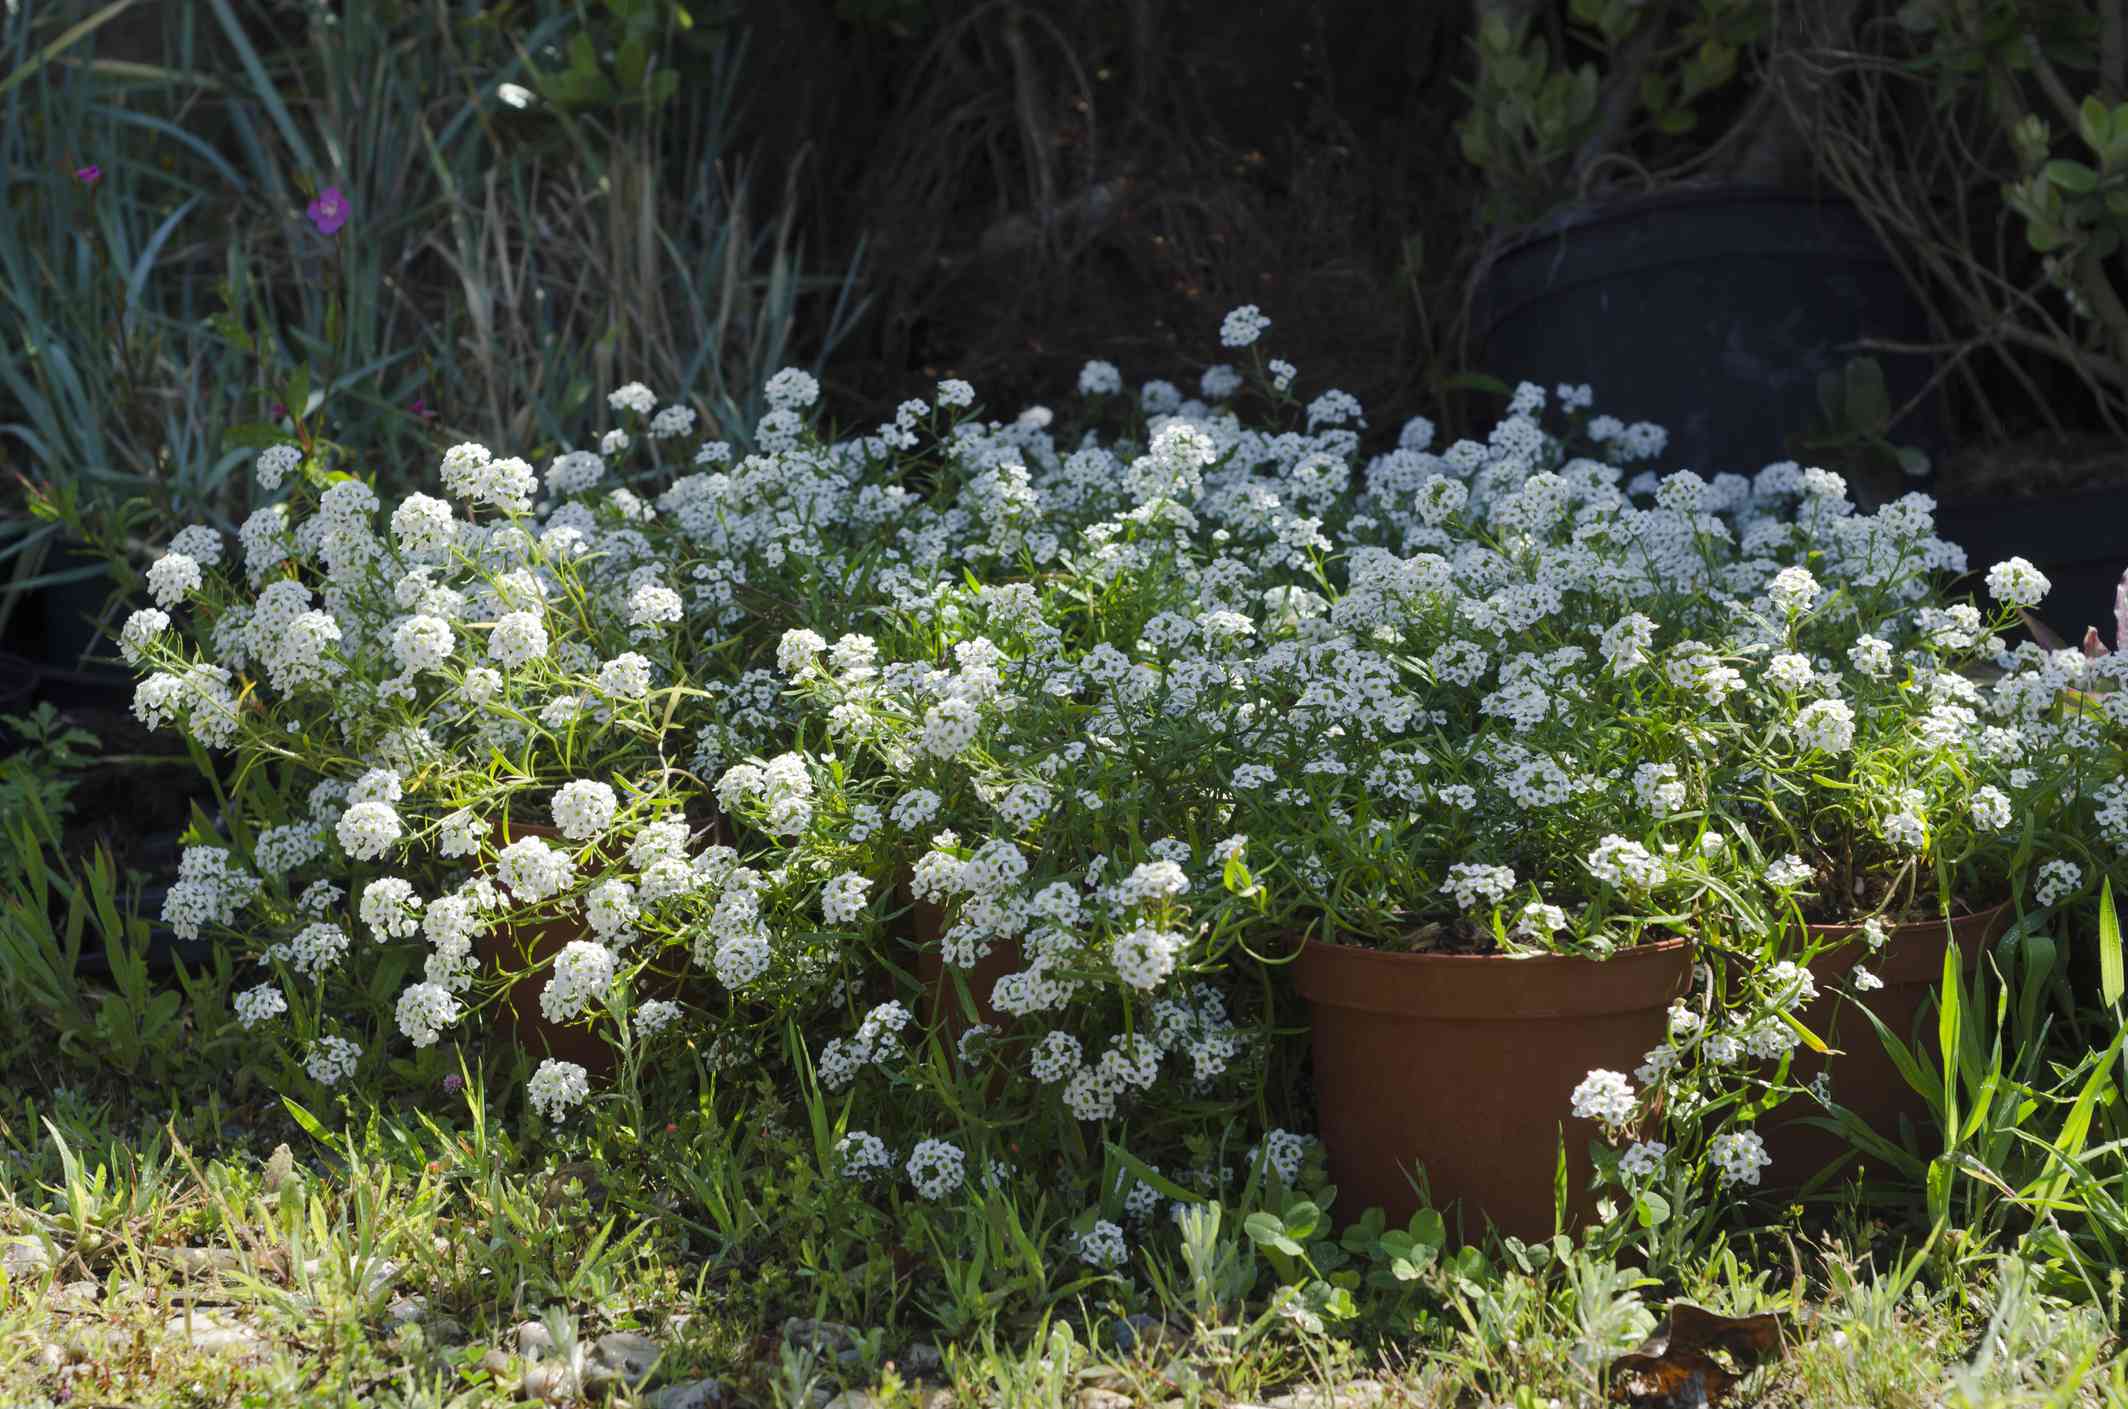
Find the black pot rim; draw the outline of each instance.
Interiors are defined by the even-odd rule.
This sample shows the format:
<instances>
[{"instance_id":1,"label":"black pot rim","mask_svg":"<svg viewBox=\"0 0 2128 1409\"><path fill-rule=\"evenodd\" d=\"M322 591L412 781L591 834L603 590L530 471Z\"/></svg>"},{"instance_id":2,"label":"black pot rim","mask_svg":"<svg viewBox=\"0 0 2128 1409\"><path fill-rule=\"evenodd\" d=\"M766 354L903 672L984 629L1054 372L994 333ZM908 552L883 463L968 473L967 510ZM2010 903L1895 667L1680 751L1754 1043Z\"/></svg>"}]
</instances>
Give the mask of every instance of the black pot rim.
<instances>
[{"instance_id":1,"label":"black pot rim","mask_svg":"<svg viewBox=\"0 0 2128 1409\"><path fill-rule=\"evenodd\" d=\"M1714 183L1668 187L1658 190L1589 198L1556 208L1507 240L1494 252L1494 262L1568 230L1584 229L1633 218L1653 210L1764 205L1847 213L1866 225L1851 201L1837 195L1816 195L1777 185L1757 183Z\"/></svg>"}]
</instances>

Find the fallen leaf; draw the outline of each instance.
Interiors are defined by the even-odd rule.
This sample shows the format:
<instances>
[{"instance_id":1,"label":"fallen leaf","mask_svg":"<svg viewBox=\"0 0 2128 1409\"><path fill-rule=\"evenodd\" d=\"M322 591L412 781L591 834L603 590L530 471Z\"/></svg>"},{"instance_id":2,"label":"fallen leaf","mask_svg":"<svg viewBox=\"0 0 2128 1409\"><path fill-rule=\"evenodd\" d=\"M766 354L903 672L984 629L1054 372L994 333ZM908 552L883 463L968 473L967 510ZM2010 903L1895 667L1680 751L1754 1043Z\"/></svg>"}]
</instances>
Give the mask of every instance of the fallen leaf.
<instances>
[{"instance_id":1,"label":"fallen leaf","mask_svg":"<svg viewBox=\"0 0 2128 1409\"><path fill-rule=\"evenodd\" d=\"M1609 1370L1609 1394L1612 1401L1645 1409L1704 1409L1722 1399L1738 1380L1763 1361L1780 1353L1782 1342L1779 1320L1772 1312L1741 1318L1723 1316L1687 1302L1672 1302L1665 1317L1636 1350L1616 1358Z\"/></svg>"}]
</instances>

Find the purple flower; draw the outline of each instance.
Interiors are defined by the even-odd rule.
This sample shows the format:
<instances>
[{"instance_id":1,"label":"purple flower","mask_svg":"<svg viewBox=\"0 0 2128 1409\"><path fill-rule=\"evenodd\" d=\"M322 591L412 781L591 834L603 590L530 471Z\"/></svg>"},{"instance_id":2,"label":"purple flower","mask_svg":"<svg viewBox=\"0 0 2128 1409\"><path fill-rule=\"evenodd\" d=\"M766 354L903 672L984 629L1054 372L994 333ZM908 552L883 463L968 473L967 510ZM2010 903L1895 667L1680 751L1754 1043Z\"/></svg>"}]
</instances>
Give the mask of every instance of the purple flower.
<instances>
[{"instance_id":1,"label":"purple flower","mask_svg":"<svg viewBox=\"0 0 2128 1409\"><path fill-rule=\"evenodd\" d=\"M307 207L307 215L319 232L327 236L336 235L350 217L350 207L346 197L338 187L326 187Z\"/></svg>"},{"instance_id":2,"label":"purple flower","mask_svg":"<svg viewBox=\"0 0 2128 1409\"><path fill-rule=\"evenodd\" d=\"M102 173L100 166L90 164L78 168L74 173L75 179L82 185L92 187L101 179Z\"/></svg>"},{"instance_id":3,"label":"purple flower","mask_svg":"<svg viewBox=\"0 0 2128 1409\"><path fill-rule=\"evenodd\" d=\"M445 1075L442 1083L444 1091L448 1094L455 1094L461 1090L465 1084L463 1076L456 1073Z\"/></svg>"},{"instance_id":4,"label":"purple flower","mask_svg":"<svg viewBox=\"0 0 2128 1409\"><path fill-rule=\"evenodd\" d=\"M409 403L407 409L413 416L425 422L434 418L437 413L429 408L424 398L417 396L413 401Z\"/></svg>"}]
</instances>

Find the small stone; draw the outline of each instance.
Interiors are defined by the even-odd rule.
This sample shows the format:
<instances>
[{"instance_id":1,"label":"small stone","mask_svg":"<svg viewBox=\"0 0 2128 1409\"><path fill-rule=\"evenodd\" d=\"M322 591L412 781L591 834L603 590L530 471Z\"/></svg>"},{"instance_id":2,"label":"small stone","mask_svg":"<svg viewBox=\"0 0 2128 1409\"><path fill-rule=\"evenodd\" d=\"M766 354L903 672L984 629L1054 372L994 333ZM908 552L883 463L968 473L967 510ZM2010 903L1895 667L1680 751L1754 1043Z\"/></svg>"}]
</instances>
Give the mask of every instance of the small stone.
<instances>
[{"instance_id":1,"label":"small stone","mask_svg":"<svg viewBox=\"0 0 2128 1409\"><path fill-rule=\"evenodd\" d=\"M926 1342L918 1342L910 1345L899 1361L899 1368L903 1374L916 1377L930 1376L942 1372L944 1365L943 1355L937 1346Z\"/></svg>"},{"instance_id":2,"label":"small stone","mask_svg":"<svg viewBox=\"0 0 2128 1409\"><path fill-rule=\"evenodd\" d=\"M525 1370L520 1386L520 1392L524 1397L540 1400L554 1400L575 1395L578 1378L569 1366L558 1363L536 1362Z\"/></svg>"},{"instance_id":3,"label":"small stone","mask_svg":"<svg viewBox=\"0 0 2128 1409\"><path fill-rule=\"evenodd\" d=\"M153 1254L157 1260L187 1276L204 1276L240 1269L241 1263L236 1251L226 1248L165 1247L156 1249Z\"/></svg>"},{"instance_id":4,"label":"small stone","mask_svg":"<svg viewBox=\"0 0 2128 1409\"><path fill-rule=\"evenodd\" d=\"M425 1312L425 1298L416 1295L395 1297L386 1309L386 1320L395 1325L419 1320Z\"/></svg>"},{"instance_id":5,"label":"small stone","mask_svg":"<svg viewBox=\"0 0 2128 1409\"><path fill-rule=\"evenodd\" d=\"M1128 1353L1137 1348L1142 1341L1158 1338L1165 1329L1165 1324L1160 1318L1144 1313L1136 1313L1115 1324L1111 1330L1117 1350Z\"/></svg>"},{"instance_id":6,"label":"small stone","mask_svg":"<svg viewBox=\"0 0 2128 1409\"><path fill-rule=\"evenodd\" d=\"M870 1390L852 1389L841 1392L829 1400L823 1409L875 1409L880 1402Z\"/></svg>"},{"instance_id":7,"label":"small stone","mask_svg":"<svg viewBox=\"0 0 2128 1409\"><path fill-rule=\"evenodd\" d=\"M782 1329L782 1339L793 1346L812 1350L817 1354L837 1354L854 1346L859 1339L859 1334L853 1326L829 1321L793 1317L786 1320Z\"/></svg>"},{"instance_id":8,"label":"small stone","mask_svg":"<svg viewBox=\"0 0 2128 1409\"><path fill-rule=\"evenodd\" d=\"M645 1409L720 1409L729 1401L729 1390L721 1381L713 1378L707 1378L688 1383L669 1386L653 1392L644 1399Z\"/></svg>"},{"instance_id":9,"label":"small stone","mask_svg":"<svg viewBox=\"0 0 2128 1409\"><path fill-rule=\"evenodd\" d=\"M1078 1391L1074 1402L1077 1409L1131 1409L1135 1401L1128 1395L1107 1388L1090 1387Z\"/></svg>"},{"instance_id":10,"label":"small stone","mask_svg":"<svg viewBox=\"0 0 2128 1409\"><path fill-rule=\"evenodd\" d=\"M103 1287L94 1280L83 1279L68 1283L58 1289L53 1295L54 1304L71 1309L83 1309L93 1307L100 1301Z\"/></svg>"},{"instance_id":11,"label":"small stone","mask_svg":"<svg viewBox=\"0 0 2128 1409\"><path fill-rule=\"evenodd\" d=\"M663 1354L663 1348L654 1339L636 1332L625 1331L611 1333L598 1338L586 1368L586 1382L595 1387L618 1379L633 1387L647 1377Z\"/></svg>"},{"instance_id":12,"label":"small stone","mask_svg":"<svg viewBox=\"0 0 2128 1409\"><path fill-rule=\"evenodd\" d=\"M33 1239L18 1239L7 1244L4 1251L0 1251L0 1269L13 1281L43 1276L52 1266L51 1255L41 1241Z\"/></svg>"},{"instance_id":13,"label":"small stone","mask_svg":"<svg viewBox=\"0 0 2128 1409\"><path fill-rule=\"evenodd\" d=\"M513 1331L519 1354L529 1359L535 1359L554 1350L553 1337L542 1322L528 1321L519 1324Z\"/></svg>"},{"instance_id":14,"label":"small stone","mask_svg":"<svg viewBox=\"0 0 2128 1409\"><path fill-rule=\"evenodd\" d=\"M491 1376L499 1377L508 1373L511 1363L511 1357L500 1348L491 1348L482 1356L481 1368Z\"/></svg>"},{"instance_id":15,"label":"small stone","mask_svg":"<svg viewBox=\"0 0 2128 1409\"><path fill-rule=\"evenodd\" d=\"M376 1296L388 1289L400 1271L398 1263L390 1259L378 1259L364 1265L361 1271L362 1280L361 1289L364 1296ZM336 1265L322 1258L312 1258L303 1263L303 1271L308 1280L315 1281L338 1270Z\"/></svg>"},{"instance_id":16,"label":"small stone","mask_svg":"<svg viewBox=\"0 0 2128 1409\"><path fill-rule=\"evenodd\" d=\"M170 1317L164 1328L169 1335L187 1337L196 1349L230 1353L246 1353L258 1350L264 1339L256 1329L206 1312L194 1311L187 1315Z\"/></svg>"},{"instance_id":17,"label":"small stone","mask_svg":"<svg viewBox=\"0 0 2128 1409\"><path fill-rule=\"evenodd\" d=\"M1381 1384L1371 1381L1356 1381L1336 1386L1307 1386L1294 1389L1266 1401L1266 1409L1363 1409L1383 1402L1387 1392Z\"/></svg>"},{"instance_id":18,"label":"small stone","mask_svg":"<svg viewBox=\"0 0 2128 1409\"><path fill-rule=\"evenodd\" d=\"M454 1345L463 1343L467 1338L467 1332L463 1324L454 1318L446 1316L428 1316L421 1323L431 1342L441 1345Z\"/></svg>"}]
</instances>

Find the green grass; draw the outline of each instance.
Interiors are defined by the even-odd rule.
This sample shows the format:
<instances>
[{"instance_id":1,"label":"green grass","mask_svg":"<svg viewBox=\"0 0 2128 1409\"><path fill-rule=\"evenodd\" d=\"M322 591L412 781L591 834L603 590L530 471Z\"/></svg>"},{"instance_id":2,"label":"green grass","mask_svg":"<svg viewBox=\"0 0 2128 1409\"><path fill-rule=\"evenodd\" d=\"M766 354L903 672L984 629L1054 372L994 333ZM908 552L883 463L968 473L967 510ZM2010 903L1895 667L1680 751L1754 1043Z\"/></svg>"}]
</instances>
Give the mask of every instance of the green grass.
<instances>
[{"instance_id":1,"label":"green grass","mask_svg":"<svg viewBox=\"0 0 2128 1409\"><path fill-rule=\"evenodd\" d=\"M633 1170L521 1145L474 1100L438 1098L430 1109L366 1110L322 1141L279 1106L228 1107L204 1092L161 1104L117 1083L93 1094L53 1087L0 1090L0 1396L15 1404L509 1404L550 1396L553 1402L658 1402L658 1391L716 1378L743 1404L817 1403L846 1389L871 1391L879 1404L930 1405L942 1389L958 1404L1298 1404L1309 1388L1375 1386L1395 1405L1599 1403L1607 1364L1639 1341L1671 1292L1639 1285L1636 1273L1576 1255L1478 1287L1442 1279L1437 1307L1399 1331L1347 1343L1307 1334L1257 1306L1196 1318L1176 1305L1127 1352L1115 1343L1115 1310L1096 1295L1042 1318L1002 1316L943 1341L917 1299L891 1300L854 1337L783 1329L809 1298L804 1282L700 1233L702 1211L677 1190L659 1190L654 1156ZM1743 1257L1723 1252L1677 1295L1726 1313L1779 1312L1789 1329L1784 1355L1744 1383L1738 1402L1774 1405L2091 1405L2128 1403L2128 1365L2101 1309L2052 1297L2023 1262L1938 1240L1913 1257L1849 1252L1880 1231L1856 1224L1839 1239L1794 1246L1778 1276L1746 1272ZM629 1331L651 1338L657 1362L637 1388L601 1380L601 1338ZM783 1289L749 1299L743 1285Z\"/></svg>"}]
</instances>

